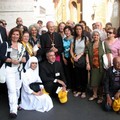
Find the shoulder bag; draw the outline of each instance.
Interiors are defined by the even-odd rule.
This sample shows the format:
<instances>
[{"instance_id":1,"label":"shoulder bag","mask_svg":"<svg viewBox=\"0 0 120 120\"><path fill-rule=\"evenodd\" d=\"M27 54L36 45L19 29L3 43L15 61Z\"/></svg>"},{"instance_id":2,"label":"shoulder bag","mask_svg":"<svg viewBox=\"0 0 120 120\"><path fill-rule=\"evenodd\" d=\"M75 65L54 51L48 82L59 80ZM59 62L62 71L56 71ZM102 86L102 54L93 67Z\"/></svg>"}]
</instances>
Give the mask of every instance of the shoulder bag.
<instances>
[{"instance_id":1,"label":"shoulder bag","mask_svg":"<svg viewBox=\"0 0 120 120\"><path fill-rule=\"evenodd\" d=\"M104 53L102 57L103 57L103 65L104 69L108 69L109 68L109 64L108 55L106 52L104 42L103 40L102 45ZM113 62L113 57L111 53L108 54L110 54L110 57L111 67Z\"/></svg>"},{"instance_id":2,"label":"shoulder bag","mask_svg":"<svg viewBox=\"0 0 120 120\"><path fill-rule=\"evenodd\" d=\"M84 53L78 60L76 63L72 58L71 61L72 62L74 67L83 68L86 66L86 61ZM75 38L73 42L74 48L74 53L75 51ZM85 39L85 44L86 42L86 37L84 37ZM75 54L75 56L76 56L76 55Z\"/></svg>"}]
</instances>

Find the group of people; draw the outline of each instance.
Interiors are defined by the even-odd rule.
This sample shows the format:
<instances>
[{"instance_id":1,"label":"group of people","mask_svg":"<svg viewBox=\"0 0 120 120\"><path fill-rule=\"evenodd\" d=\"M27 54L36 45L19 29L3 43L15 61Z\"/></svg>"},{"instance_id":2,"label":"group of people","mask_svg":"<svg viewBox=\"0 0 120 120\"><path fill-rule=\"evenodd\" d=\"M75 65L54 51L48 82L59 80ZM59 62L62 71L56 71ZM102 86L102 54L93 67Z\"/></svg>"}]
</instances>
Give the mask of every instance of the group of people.
<instances>
[{"instance_id":1,"label":"group of people","mask_svg":"<svg viewBox=\"0 0 120 120\"><path fill-rule=\"evenodd\" d=\"M55 27L54 22L50 21L47 22L46 27L47 29L42 30L42 21L38 21L37 24L30 25L29 29L25 26L23 24L22 18L18 17L16 20L17 26L10 30L8 38L3 26L0 26L0 56L1 66L4 62L5 64L7 76L6 81L8 92L9 103L10 109L10 117L13 118L17 117L17 110L21 108L27 110L35 110L43 112L52 109L53 105L51 97L58 97L56 91L60 86L64 92L71 90L74 96L77 97L86 98L86 94L89 83L91 87L93 92L93 93L89 100L90 101L97 99L97 103L102 103L104 98L104 92L106 101L104 106L107 109L112 107L112 96L116 99L120 98L120 56L120 27L117 31L117 35L111 23L107 23L104 29L102 28L102 24L99 22L92 24L93 30L90 30L85 21L81 21L77 24L75 24L70 20L65 23L63 22L59 23L58 30ZM102 57L104 53L103 44L105 48L105 53L107 54L109 63L109 70L104 69L103 61ZM30 84L35 82L39 82L43 85L40 85L40 91L36 92L30 88ZM18 100L21 93L21 98L20 104L18 106ZM82 65L79 65L79 59L83 59ZM113 57L113 63L111 63L111 53Z\"/></svg>"}]
</instances>

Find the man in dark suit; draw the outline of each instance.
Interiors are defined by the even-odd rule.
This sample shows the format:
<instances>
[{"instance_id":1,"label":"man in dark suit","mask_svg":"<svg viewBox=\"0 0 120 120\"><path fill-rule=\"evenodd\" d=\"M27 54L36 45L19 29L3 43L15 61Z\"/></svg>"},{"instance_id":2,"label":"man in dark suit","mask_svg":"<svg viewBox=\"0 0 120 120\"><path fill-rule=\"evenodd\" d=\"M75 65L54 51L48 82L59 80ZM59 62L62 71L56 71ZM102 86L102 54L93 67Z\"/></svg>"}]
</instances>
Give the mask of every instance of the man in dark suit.
<instances>
[{"instance_id":1,"label":"man in dark suit","mask_svg":"<svg viewBox=\"0 0 120 120\"><path fill-rule=\"evenodd\" d=\"M55 27L53 22L52 21L48 21L50 22L47 22L46 26L48 30L48 32L44 33L46 34L41 35L40 41L41 39L41 45L43 52L43 59L45 59L45 55L46 51L51 50L53 50L55 53L57 61L60 61L60 57L62 52L63 52L63 43L62 38L59 34L55 32Z\"/></svg>"},{"instance_id":2,"label":"man in dark suit","mask_svg":"<svg viewBox=\"0 0 120 120\"><path fill-rule=\"evenodd\" d=\"M65 79L61 63L54 60L56 59L55 54L52 50L50 50L46 53L46 56L47 60L42 63L41 62L40 69L40 76L44 85L44 86L46 90L51 96L55 96L56 95L56 91L58 87L59 86L60 86L65 90L66 88Z\"/></svg>"},{"instance_id":3,"label":"man in dark suit","mask_svg":"<svg viewBox=\"0 0 120 120\"><path fill-rule=\"evenodd\" d=\"M7 36L6 29L4 27L0 26L0 45L5 41L7 41ZM3 63L0 61L0 67L1 67Z\"/></svg>"},{"instance_id":4,"label":"man in dark suit","mask_svg":"<svg viewBox=\"0 0 120 120\"><path fill-rule=\"evenodd\" d=\"M106 76L104 82L106 97L106 101L105 108L107 111L111 109L113 101L113 99L117 99L120 98L120 57L115 57L113 60L113 67L109 68L106 73Z\"/></svg>"},{"instance_id":5,"label":"man in dark suit","mask_svg":"<svg viewBox=\"0 0 120 120\"><path fill-rule=\"evenodd\" d=\"M0 44L4 42L5 41L7 41L7 36L6 29L4 27L0 26Z\"/></svg>"},{"instance_id":6,"label":"man in dark suit","mask_svg":"<svg viewBox=\"0 0 120 120\"><path fill-rule=\"evenodd\" d=\"M4 27L0 26L0 45L5 41L7 41L7 36L6 29ZM3 95L7 95L7 89L6 84L1 84L0 82L0 96ZM4 64L2 63L4 62L0 61L0 67ZM1 51L0 50L0 52L1 52Z\"/></svg>"}]
</instances>

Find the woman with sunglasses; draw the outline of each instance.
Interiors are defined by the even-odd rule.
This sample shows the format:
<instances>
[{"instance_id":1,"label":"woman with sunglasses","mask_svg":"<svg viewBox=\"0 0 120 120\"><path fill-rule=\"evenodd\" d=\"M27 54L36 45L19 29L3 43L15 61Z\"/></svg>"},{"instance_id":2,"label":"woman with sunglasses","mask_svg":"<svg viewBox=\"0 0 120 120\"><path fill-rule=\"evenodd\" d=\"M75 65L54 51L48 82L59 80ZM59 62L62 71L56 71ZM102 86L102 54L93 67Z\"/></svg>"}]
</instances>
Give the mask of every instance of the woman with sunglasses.
<instances>
[{"instance_id":1,"label":"woman with sunglasses","mask_svg":"<svg viewBox=\"0 0 120 120\"><path fill-rule=\"evenodd\" d=\"M120 40L117 38L115 38L116 34L116 29L111 27L112 28L108 28L107 33L107 39L105 40L111 50L111 52L113 56L113 58L119 56L120 56Z\"/></svg>"}]
</instances>

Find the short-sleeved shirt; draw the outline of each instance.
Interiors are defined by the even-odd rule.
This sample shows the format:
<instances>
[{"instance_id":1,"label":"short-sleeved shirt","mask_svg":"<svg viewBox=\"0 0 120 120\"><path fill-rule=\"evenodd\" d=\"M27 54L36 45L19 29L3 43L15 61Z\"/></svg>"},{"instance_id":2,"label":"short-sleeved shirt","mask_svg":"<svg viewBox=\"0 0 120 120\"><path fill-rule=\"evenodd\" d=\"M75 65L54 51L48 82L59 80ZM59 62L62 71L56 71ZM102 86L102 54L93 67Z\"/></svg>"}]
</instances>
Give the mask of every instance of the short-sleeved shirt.
<instances>
[{"instance_id":1,"label":"short-sleeved shirt","mask_svg":"<svg viewBox=\"0 0 120 120\"><path fill-rule=\"evenodd\" d=\"M116 40L113 44L109 45L108 45L111 50L113 57L115 57L119 56L119 52L118 52L120 49L120 40L116 39Z\"/></svg>"}]
</instances>

